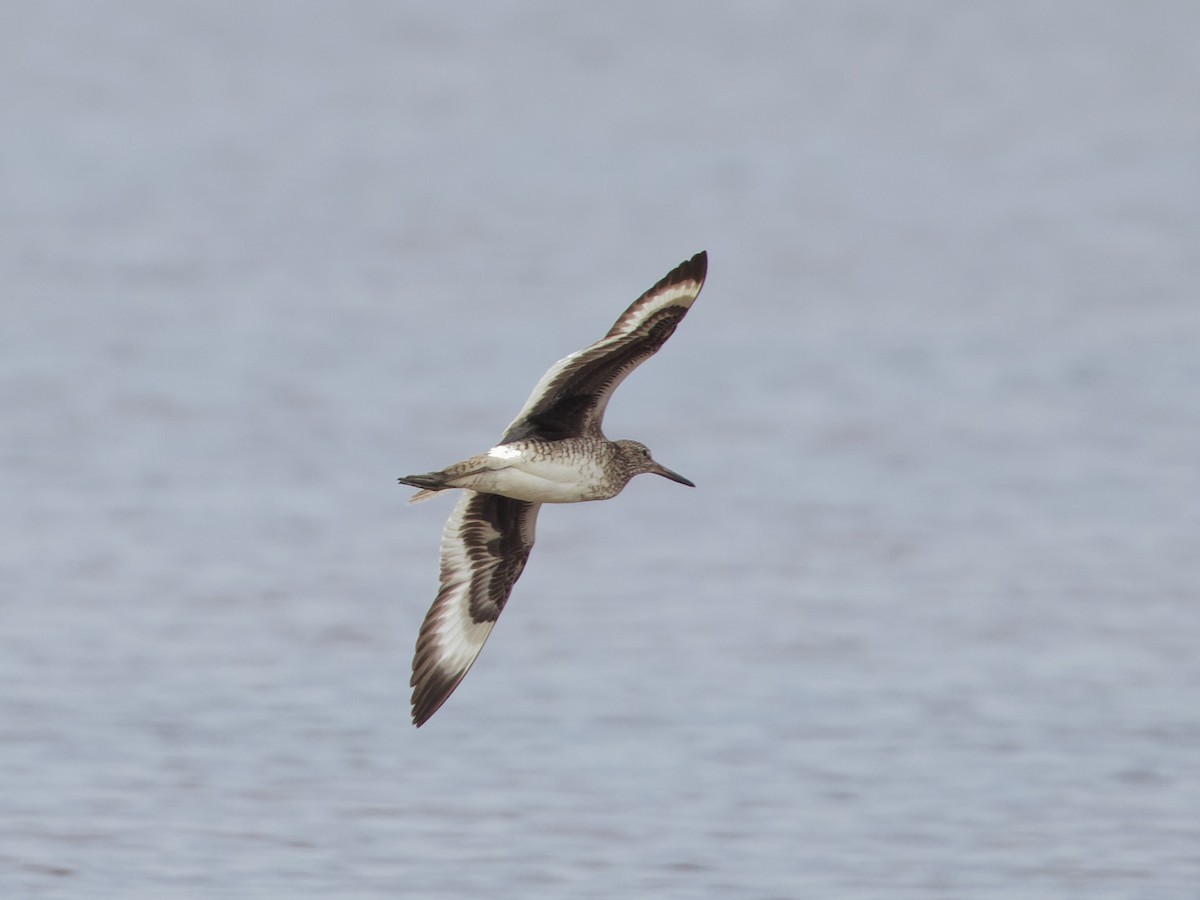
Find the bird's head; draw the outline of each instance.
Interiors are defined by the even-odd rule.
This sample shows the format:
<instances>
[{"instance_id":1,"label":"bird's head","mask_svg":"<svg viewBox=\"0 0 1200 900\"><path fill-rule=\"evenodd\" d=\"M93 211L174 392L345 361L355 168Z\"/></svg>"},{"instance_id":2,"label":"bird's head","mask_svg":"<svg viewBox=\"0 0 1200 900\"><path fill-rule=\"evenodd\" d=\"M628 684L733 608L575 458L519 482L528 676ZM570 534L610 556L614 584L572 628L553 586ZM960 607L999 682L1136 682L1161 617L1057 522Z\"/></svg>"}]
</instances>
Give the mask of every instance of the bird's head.
<instances>
[{"instance_id":1,"label":"bird's head","mask_svg":"<svg viewBox=\"0 0 1200 900\"><path fill-rule=\"evenodd\" d=\"M681 484L691 487L696 487L692 481L656 462L652 457L650 451L645 445L633 440L617 440L615 444L631 478L636 475L646 473L659 475Z\"/></svg>"}]
</instances>

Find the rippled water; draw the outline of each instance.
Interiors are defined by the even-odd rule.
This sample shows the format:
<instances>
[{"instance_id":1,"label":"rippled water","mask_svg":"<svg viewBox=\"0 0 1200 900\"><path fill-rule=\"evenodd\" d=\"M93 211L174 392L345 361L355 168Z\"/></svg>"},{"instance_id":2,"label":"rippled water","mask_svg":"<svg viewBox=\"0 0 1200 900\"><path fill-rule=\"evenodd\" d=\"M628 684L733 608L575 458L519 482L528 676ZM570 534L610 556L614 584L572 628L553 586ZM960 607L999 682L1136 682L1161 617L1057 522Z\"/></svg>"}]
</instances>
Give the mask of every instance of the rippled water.
<instances>
[{"instance_id":1,"label":"rippled water","mask_svg":"<svg viewBox=\"0 0 1200 900\"><path fill-rule=\"evenodd\" d=\"M175 4L123 2L14 7L0 32L0 610L0 893L5 897L867 897L1194 898L1200 896L1200 297L1200 66L1194 4L749 4L701 10L693 4ZM532 562L475 670L427 727L407 724L410 648L436 585L436 544L449 501L408 508L394 476L441 465L489 446L549 362L599 336L632 297L697 249L710 251L710 283L669 346L626 384L610 408L609 434L639 438L699 488L640 478L615 502L545 509Z\"/></svg>"}]
</instances>

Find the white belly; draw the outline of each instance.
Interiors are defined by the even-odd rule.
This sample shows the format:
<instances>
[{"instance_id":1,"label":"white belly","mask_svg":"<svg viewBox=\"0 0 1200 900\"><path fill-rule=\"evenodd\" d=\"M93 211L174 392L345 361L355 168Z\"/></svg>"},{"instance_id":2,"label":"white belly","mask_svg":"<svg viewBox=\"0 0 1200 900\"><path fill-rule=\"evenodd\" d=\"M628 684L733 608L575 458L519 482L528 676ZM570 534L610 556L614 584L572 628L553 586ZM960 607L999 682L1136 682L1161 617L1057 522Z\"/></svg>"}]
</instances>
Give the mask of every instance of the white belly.
<instances>
[{"instance_id":1,"label":"white belly","mask_svg":"<svg viewBox=\"0 0 1200 900\"><path fill-rule=\"evenodd\" d=\"M464 485L474 490L497 494L520 500L547 503L567 503L606 498L613 495L611 488L605 489L576 467L547 461L530 462L526 461L518 465L480 473L470 478L470 484Z\"/></svg>"},{"instance_id":2,"label":"white belly","mask_svg":"<svg viewBox=\"0 0 1200 900\"><path fill-rule=\"evenodd\" d=\"M492 493L516 499L544 503L569 503L608 498L618 493L624 484L615 484L606 480L603 466L581 454L550 454L540 452L536 449L518 448L511 445L502 445L475 459L474 472L455 481L454 486Z\"/></svg>"}]
</instances>

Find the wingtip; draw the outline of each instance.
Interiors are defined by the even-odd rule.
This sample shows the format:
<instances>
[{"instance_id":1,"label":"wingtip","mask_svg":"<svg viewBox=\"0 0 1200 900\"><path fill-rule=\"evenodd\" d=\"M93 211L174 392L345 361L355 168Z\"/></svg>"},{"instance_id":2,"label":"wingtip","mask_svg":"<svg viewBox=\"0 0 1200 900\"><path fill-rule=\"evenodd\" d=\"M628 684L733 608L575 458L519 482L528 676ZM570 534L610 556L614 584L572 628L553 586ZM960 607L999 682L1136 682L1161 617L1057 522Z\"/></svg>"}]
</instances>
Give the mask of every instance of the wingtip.
<instances>
[{"instance_id":1,"label":"wingtip","mask_svg":"<svg viewBox=\"0 0 1200 900\"><path fill-rule=\"evenodd\" d=\"M412 718L413 726L419 728L424 724L443 706L462 681L469 666L453 676L448 677L435 668L417 665L410 683L414 689L411 698Z\"/></svg>"},{"instance_id":2,"label":"wingtip","mask_svg":"<svg viewBox=\"0 0 1200 900\"><path fill-rule=\"evenodd\" d=\"M435 696L427 683L417 684L417 680L414 676L414 689L411 700L411 717L414 727L419 728L429 720L450 695L445 693Z\"/></svg>"},{"instance_id":3,"label":"wingtip","mask_svg":"<svg viewBox=\"0 0 1200 900\"><path fill-rule=\"evenodd\" d=\"M689 281L693 281L702 286L707 274L707 252L703 250L695 254L689 259L682 262L670 272L656 285L656 289Z\"/></svg>"}]
</instances>

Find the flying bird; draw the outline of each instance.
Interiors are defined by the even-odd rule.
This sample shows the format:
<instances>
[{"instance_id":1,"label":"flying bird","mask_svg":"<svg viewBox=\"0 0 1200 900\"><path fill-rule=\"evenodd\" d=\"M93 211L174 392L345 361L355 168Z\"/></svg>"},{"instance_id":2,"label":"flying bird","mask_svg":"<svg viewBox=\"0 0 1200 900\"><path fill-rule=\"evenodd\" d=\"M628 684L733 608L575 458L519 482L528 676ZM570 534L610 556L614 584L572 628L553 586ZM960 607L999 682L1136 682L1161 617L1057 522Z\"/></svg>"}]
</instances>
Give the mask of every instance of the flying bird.
<instances>
[{"instance_id":1,"label":"flying bird","mask_svg":"<svg viewBox=\"0 0 1200 900\"><path fill-rule=\"evenodd\" d=\"M495 448L435 472L401 477L400 483L419 489L409 502L418 502L447 489L463 489L443 531L440 548L440 588L418 634L411 681L413 722L418 727L425 723L457 688L481 650L524 567L534 542L536 518L542 503L567 503L608 499L618 494L634 476L648 472L694 488L694 483L655 461L646 446L633 440L608 441L602 430L602 419L611 394L632 371L661 348L697 298L706 277L707 255L702 251L677 267L630 305L601 340L558 361L545 373Z\"/></svg>"}]
</instances>

